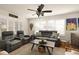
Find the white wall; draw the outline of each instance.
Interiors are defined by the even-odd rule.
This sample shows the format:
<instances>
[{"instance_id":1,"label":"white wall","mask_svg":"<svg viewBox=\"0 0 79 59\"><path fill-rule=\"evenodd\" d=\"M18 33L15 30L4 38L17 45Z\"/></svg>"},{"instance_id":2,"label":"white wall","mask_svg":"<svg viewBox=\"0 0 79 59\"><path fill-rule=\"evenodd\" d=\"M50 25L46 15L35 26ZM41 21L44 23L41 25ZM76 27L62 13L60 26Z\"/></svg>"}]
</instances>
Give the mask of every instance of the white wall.
<instances>
[{"instance_id":1,"label":"white wall","mask_svg":"<svg viewBox=\"0 0 79 59\"><path fill-rule=\"evenodd\" d=\"M33 22L33 20L38 19L38 18L30 18L28 19L24 17L22 15L21 16L20 15L18 19L16 19L8 16L8 13L10 12L3 10L0 9L0 18L2 18L0 19L1 20L1 19L5 19L7 23L7 30L11 30L9 27L9 25L12 26L13 23L13 27L12 27L13 29L12 30L14 30L15 32L14 25L15 25L15 22L21 22L22 23L22 29L24 31L25 34L30 34L31 31L29 30L29 24L31 20ZM49 20L52 19L52 20L57 20L57 19L67 19L67 18L74 18L74 17L78 18L79 17L79 12L67 13L67 14L61 14L61 15L53 15L53 16L48 16L48 17L41 17L39 18L39 21L40 19L43 19L43 20ZM61 36L61 39L70 40L71 38L70 38L70 34L71 32L79 32L79 28L76 31L65 31L65 35L64 36ZM12 22L12 23L11 22ZM11 24L10 24L11 23Z\"/></svg>"},{"instance_id":2,"label":"white wall","mask_svg":"<svg viewBox=\"0 0 79 59\"><path fill-rule=\"evenodd\" d=\"M22 29L24 32L24 34L29 34L29 23L28 19L27 19L24 17L20 17L19 20L21 21L18 21L22 23Z\"/></svg>"},{"instance_id":3,"label":"white wall","mask_svg":"<svg viewBox=\"0 0 79 59\"><path fill-rule=\"evenodd\" d=\"M45 21L49 20L53 19L51 20L56 20L60 19L58 20L62 19L66 20L68 18L75 18L73 17L78 18L79 16L79 12L74 12L65 14L57 15L46 17L40 17L39 20L42 19L43 20L47 20ZM67 31L65 28L65 35L60 37L62 38L60 39L63 39L69 41L70 41L71 37L70 33L71 35L71 32L79 32L79 28L75 31ZM28 23L33 22L34 22L35 19L38 20L38 18L30 18L30 22ZM66 23L66 22L65 21L65 23ZM65 26L66 28L66 25Z\"/></svg>"},{"instance_id":4,"label":"white wall","mask_svg":"<svg viewBox=\"0 0 79 59\"><path fill-rule=\"evenodd\" d=\"M15 30L16 32L15 27L15 22L21 23L22 25L22 27L21 27L25 34L28 34L28 20L22 16L18 16L20 17L18 19L10 17L8 15L10 12L0 9L0 21L3 21L4 20L6 24L7 22L6 29L11 31L11 30L15 32L13 33L16 33ZM0 29L0 37L1 35L1 27Z\"/></svg>"}]
</instances>

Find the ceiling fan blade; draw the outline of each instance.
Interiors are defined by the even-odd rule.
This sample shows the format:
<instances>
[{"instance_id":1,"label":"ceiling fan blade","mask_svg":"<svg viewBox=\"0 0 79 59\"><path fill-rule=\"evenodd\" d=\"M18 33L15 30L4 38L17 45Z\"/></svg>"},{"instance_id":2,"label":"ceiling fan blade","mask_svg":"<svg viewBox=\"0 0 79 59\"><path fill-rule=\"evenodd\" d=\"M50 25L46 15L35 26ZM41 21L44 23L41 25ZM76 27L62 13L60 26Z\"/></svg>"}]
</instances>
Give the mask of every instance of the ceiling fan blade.
<instances>
[{"instance_id":1,"label":"ceiling fan blade","mask_svg":"<svg viewBox=\"0 0 79 59\"><path fill-rule=\"evenodd\" d=\"M36 10L30 9L26 9L32 11L38 11Z\"/></svg>"},{"instance_id":2,"label":"ceiling fan blade","mask_svg":"<svg viewBox=\"0 0 79 59\"><path fill-rule=\"evenodd\" d=\"M45 8L44 7L44 4L42 4L38 7L41 9Z\"/></svg>"},{"instance_id":3,"label":"ceiling fan blade","mask_svg":"<svg viewBox=\"0 0 79 59\"><path fill-rule=\"evenodd\" d=\"M44 7L44 4L40 4L42 5L38 6L37 10L40 12L41 12Z\"/></svg>"},{"instance_id":4,"label":"ceiling fan blade","mask_svg":"<svg viewBox=\"0 0 79 59\"><path fill-rule=\"evenodd\" d=\"M52 10L44 10L46 11L41 11L44 12L52 12Z\"/></svg>"}]
</instances>

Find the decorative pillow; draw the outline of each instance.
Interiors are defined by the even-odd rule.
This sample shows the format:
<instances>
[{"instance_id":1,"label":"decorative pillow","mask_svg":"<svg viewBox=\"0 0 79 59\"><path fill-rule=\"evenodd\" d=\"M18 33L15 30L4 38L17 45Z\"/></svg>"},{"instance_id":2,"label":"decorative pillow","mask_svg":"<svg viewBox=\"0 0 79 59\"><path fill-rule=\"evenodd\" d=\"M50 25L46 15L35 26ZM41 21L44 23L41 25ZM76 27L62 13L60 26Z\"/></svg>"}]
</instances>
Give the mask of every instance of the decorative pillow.
<instances>
[{"instance_id":1,"label":"decorative pillow","mask_svg":"<svg viewBox=\"0 0 79 59\"><path fill-rule=\"evenodd\" d=\"M36 36L41 36L41 32L36 32Z\"/></svg>"},{"instance_id":2,"label":"decorative pillow","mask_svg":"<svg viewBox=\"0 0 79 59\"><path fill-rule=\"evenodd\" d=\"M51 37L54 38L58 38L59 34L57 33L53 33Z\"/></svg>"}]
</instances>

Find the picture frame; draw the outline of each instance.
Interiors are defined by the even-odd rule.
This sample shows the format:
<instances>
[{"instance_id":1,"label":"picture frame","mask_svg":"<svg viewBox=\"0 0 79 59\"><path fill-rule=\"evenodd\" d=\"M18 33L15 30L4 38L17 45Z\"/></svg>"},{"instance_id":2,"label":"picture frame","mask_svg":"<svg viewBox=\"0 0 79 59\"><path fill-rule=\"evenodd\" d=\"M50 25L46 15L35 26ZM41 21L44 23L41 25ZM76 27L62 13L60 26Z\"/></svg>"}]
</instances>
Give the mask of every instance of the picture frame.
<instances>
[{"instance_id":1,"label":"picture frame","mask_svg":"<svg viewBox=\"0 0 79 59\"><path fill-rule=\"evenodd\" d=\"M68 18L70 19L66 19L66 30L72 31L77 30L77 18Z\"/></svg>"}]
</instances>

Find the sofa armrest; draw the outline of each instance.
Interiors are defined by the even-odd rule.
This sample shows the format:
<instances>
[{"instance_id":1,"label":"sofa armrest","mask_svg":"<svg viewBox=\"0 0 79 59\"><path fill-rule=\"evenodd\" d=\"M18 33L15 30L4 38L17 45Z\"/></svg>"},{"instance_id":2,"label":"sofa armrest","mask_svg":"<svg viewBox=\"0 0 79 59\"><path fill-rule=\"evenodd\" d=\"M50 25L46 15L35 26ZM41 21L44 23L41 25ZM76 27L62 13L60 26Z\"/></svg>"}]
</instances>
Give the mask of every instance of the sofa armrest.
<instances>
[{"instance_id":1,"label":"sofa armrest","mask_svg":"<svg viewBox=\"0 0 79 59\"><path fill-rule=\"evenodd\" d=\"M5 45L6 45L4 40L0 40L0 49L4 49L3 50L5 49Z\"/></svg>"}]
</instances>

